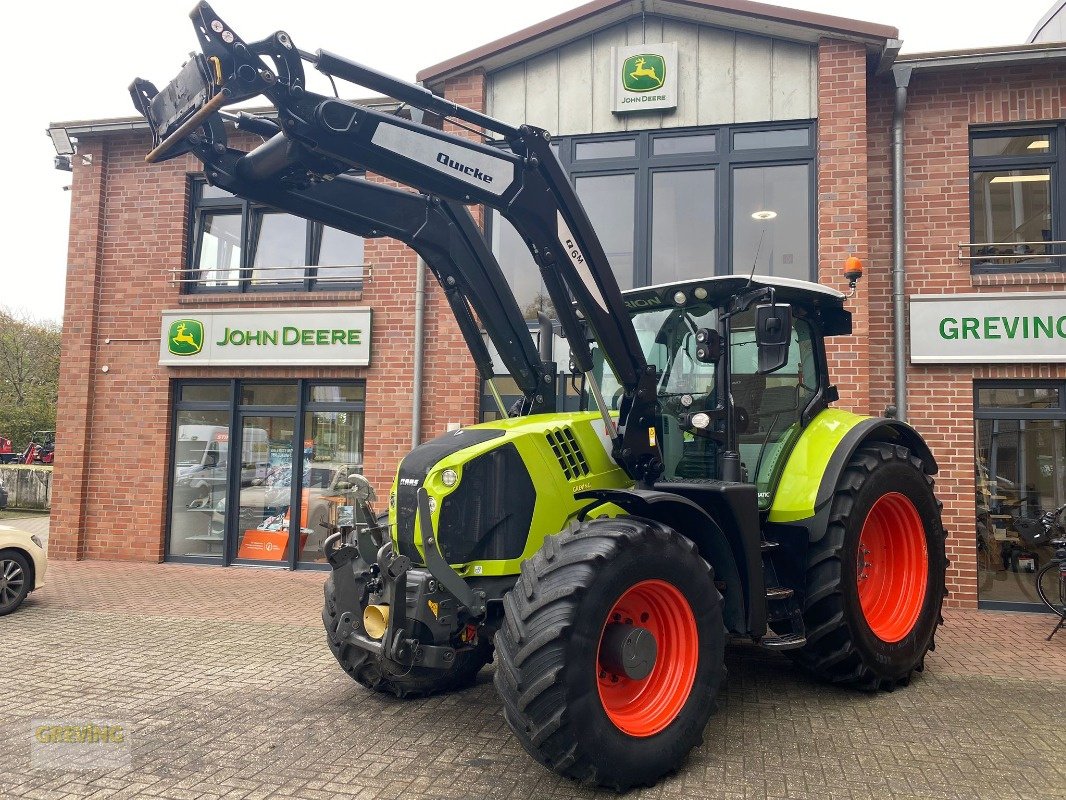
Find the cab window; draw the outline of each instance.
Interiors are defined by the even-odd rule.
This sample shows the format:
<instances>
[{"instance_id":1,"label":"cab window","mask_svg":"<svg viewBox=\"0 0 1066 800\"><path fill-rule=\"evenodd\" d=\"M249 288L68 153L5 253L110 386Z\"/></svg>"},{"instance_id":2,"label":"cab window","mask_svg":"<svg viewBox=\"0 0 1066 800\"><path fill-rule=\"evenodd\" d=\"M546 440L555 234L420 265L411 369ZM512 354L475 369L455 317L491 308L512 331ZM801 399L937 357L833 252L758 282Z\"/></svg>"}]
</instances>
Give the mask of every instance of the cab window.
<instances>
[{"instance_id":1,"label":"cab window","mask_svg":"<svg viewBox=\"0 0 1066 800\"><path fill-rule=\"evenodd\" d=\"M794 318L788 362L780 369L766 376L757 373L757 349L754 332L754 309L733 318L731 345L732 372L731 390L741 423L738 433L740 457L748 479L757 485L761 507L768 505L781 468L800 432L802 412L818 392L818 375L811 325L805 319Z\"/></svg>"}]
</instances>

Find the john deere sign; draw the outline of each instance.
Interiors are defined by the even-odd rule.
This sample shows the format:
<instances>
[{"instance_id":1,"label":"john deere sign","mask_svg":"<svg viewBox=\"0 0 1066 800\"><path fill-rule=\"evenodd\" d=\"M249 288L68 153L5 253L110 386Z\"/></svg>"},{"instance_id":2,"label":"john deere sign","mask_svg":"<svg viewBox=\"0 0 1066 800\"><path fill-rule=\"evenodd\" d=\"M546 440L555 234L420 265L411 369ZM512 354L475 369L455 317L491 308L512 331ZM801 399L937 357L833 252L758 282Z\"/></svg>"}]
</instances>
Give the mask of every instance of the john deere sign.
<instances>
[{"instance_id":1,"label":"john deere sign","mask_svg":"<svg viewBox=\"0 0 1066 800\"><path fill-rule=\"evenodd\" d=\"M676 108L677 102L677 43L666 43L642 44L612 49L615 74L614 104L613 109L615 113Z\"/></svg>"},{"instance_id":2,"label":"john deere sign","mask_svg":"<svg viewBox=\"0 0 1066 800\"><path fill-rule=\"evenodd\" d=\"M1066 292L1050 293L990 293L937 296L914 296L910 298L911 361L915 363L1035 363L1066 362Z\"/></svg>"},{"instance_id":3,"label":"john deere sign","mask_svg":"<svg viewBox=\"0 0 1066 800\"><path fill-rule=\"evenodd\" d=\"M335 365L364 366L370 363L371 310L366 308L298 308L281 310L276 309L171 311L163 312L159 364L171 366L304 365Z\"/></svg>"},{"instance_id":4,"label":"john deere sign","mask_svg":"<svg viewBox=\"0 0 1066 800\"><path fill-rule=\"evenodd\" d=\"M178 356L189 356L198 354L203 350L204 330L202 322L196 319L177 319L170 323L167 344L169 353Z\"/></svg>"}]
</instances>

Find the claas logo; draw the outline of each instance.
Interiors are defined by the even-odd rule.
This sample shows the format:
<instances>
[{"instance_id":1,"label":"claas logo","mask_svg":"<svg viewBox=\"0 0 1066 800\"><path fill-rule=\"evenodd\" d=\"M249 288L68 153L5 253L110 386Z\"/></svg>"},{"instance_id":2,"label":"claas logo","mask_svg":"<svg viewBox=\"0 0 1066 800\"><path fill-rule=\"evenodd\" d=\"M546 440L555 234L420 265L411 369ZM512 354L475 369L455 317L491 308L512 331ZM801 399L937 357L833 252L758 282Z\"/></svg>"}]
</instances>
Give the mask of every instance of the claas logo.
<instances>
[{"instance_id":1,"label":"claas logo","mask_svg":"<svg viewBox=\"0 0 1066 800\"><path fill-rule=\"evenodd\" d=\"M664 85L666 74L666 65L663 57L655 54L641 54L631 56L624 61L622 68L622 79L625 90L631 92L646 92L658 89Z\"/></svg>"},{"instance_id":2,"label":"claas logo","mask_svg":"<svg viewBox=\"0 0 1066 800\"><path fill-rule=\"evenodd\" d=\"M202 322L192 319L181 319L171 323L168 336L168 349L171 354L182 356L190 356L200 353L203 347L204 333Z\"/></svg>"}]
</instances>

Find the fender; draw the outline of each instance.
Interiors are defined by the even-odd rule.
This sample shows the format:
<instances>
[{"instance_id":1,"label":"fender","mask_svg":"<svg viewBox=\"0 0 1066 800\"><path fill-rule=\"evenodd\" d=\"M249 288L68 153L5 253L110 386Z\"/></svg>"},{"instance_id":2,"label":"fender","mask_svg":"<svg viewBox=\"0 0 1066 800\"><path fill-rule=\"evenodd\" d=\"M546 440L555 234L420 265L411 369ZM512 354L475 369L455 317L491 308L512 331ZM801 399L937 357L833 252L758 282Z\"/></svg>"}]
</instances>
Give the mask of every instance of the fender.
<instances>
[{"instance_id":1,"label":"fender","mask_svg":"<svg viewBox=\"0 0 1066 800\"><path fill-rule=\"evenodd\" d=\"M906 423L891 419L861 416L837 409L826 409L820 413L804 431L789 457L770 509L768 521L774 523L795 523L827 512L840 477L855 452L867 441L881 441L904 445L922 460L927 474L936 474L938 467L930 449L918 432ZM824 525L810 525L812 540L818 539L824 531Z\"/></svg>"},{"instance_id":2,"label":"fender","mask_svg":"<svg viewBox=\"0 0 1066 800\"><path fill-rule=\"evenodd\" d=\"M716 581L724 582L724 619L727 629L739 635L748 635L752 629L762 631L765 627L765 600L760 604L761 612L754 628L745 612L751 580L742 581L729 539L716 520L694 501L673 493L635 488L631 489L605 489L582 492L575 495L575 499L596 501L582 510L579 519L584 519L591 510L605 503L611 503L621 508L628 514L654 520L667 525L695 543L701 555L713 567ZM760 589L749 594L755 598L762 598L765 592ZM761 564L757 564L759 579L761 585Z\"/></svg>"}]
</instances>

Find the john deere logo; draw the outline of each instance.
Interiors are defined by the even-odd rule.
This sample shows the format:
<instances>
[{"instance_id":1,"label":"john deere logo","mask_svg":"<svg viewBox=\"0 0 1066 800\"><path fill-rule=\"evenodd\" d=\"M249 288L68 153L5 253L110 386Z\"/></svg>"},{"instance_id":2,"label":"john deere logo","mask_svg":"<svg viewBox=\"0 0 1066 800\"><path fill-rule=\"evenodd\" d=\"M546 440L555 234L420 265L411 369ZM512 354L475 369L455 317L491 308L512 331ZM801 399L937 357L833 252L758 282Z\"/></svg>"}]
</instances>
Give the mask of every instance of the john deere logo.
<instances>
[{"instance_id":1,"label":"john deere logo","mask_svg":"<svg viewBox=\"0 0 1066 800\"><path fill-rule=\"evenodd\" d=\"M181 356L190 356L200 353L203 347L204 333L202 322L192 319L180 319L171 323L168 335L168 349L171 354Z\"/></svg>"},{"instance_id":2,"label":"john deere logo","mask_svg":"<svg viewBox=\"0 0 1066 800\"><path fill-rule=\"evenodd\" d=\"M663 57L655 54L640 54L627 57L622 66L622 80L624 89L629 92L641 93L653 91L663 87L666 76L666 65Z\"/></svg>"}]
</instances>

